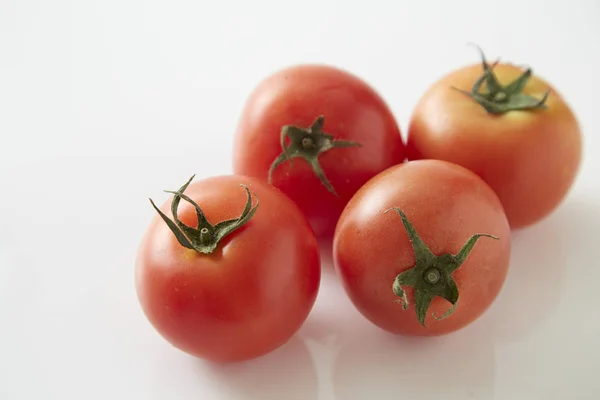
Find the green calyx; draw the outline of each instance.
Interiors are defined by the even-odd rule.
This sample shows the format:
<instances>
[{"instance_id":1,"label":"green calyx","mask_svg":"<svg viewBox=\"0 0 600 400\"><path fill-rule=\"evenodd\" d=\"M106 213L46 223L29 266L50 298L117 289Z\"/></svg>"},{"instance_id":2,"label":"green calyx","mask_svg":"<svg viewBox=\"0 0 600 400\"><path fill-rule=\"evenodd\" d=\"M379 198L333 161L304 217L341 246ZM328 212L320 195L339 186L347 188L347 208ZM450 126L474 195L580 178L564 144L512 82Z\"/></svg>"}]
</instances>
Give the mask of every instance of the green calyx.
<instances>
[{"instance_id":1,"label":"green calyx","mask_svg":"<svg viewBox=\"0 0 600 400\"><path fill-rule=\"evenodd\" d=\"M337 193L327 178L319 162L319 156L325 152L335 148L356 147L363 146L359 143L349 141L337 140L331 135L323 132L324 116L318 116L311 126L307 128L300 127L293 125L287 125L282 128L280 138L282 152L273 162L270 167L268 175L268 182L272 184L272 174L275 169L286 160L290 160L290 168L294 158L301 158L310 164L315 174L326 188L330 192L337 196ZM289 146L287 141L289 138Z\"/></svg>"},{"instance_id":2,"label":"green calyx","mask_svg":"<svg viewBox=\"0 0 600 400\"><path fill-rule=\"evenodd\" d=\"M409 303L406 293L402 286L414 287L414 299L417 318L421 325L426 327L425 322L427 311L434 297L439 296L450 302L451 307L443 316L439 317L434 313L432 314L435 319L440 320L448 317L455 311L459 298L459 290L452 275L464 262L480 237L486 237L498 239L498 237L488 234L476 234L471 236L456 255L446 253L438 256L434 255L420 237L415 229L401 210L394 207L384 212L395 210L399 214L412 246L416 261L412 268L401 273L395 278L392 288L394 294L400 298L399 302L404 310L408 309Z\"/></svg>"},{"instance_id":3,"label":"green calyx","mask_svg":"<svg viewBox=\"0 0 600 400\"><path fill-rule=\"evenodd\" d=\"M525 110L534 110L547 109L546 102L550 93L549 88L545 93L540 100L524 93L523 92L532 75L532 69L528 68L517 78L512 82L505 86L501 85L493 71L494 67L498 64L498 61L489 66L482 50L477 47L482 59L483 73L475 82L472 87L470 92L461 89L453 88L470 97L482 106L488 113L497 114L502 114L510 111ZM484 82L486 86L485 90L481 90Z\"/></svg>"},{"instance_id":4,"label":"green calyx","mask_svg":"<svg viewBox=\"0 0 600 400\"><path fill-rule=\"evenodd\" d=\"M156 206L154 202L150 199L152 205L173 233L181 245L189 249L192 249L203 254L211 254L217 247L219 242L226 236L246 224L255 213L258 207L258 199L254 206L252 206L252 196L248 188L244 185L240 185L246 192L247 198L245 206L241 214L237 219L233 219L220 222L215 225L209 223L198 204L183 193L192 181L194 177L193 175L178 191L164 191L174 195L171 205L171 212L173 216L174 222L170 219ZM188 226L179 220L178 215L178 207L181 199L188 202L195 208L198 222L196 228Z\"/></svg>"}]
</instances>

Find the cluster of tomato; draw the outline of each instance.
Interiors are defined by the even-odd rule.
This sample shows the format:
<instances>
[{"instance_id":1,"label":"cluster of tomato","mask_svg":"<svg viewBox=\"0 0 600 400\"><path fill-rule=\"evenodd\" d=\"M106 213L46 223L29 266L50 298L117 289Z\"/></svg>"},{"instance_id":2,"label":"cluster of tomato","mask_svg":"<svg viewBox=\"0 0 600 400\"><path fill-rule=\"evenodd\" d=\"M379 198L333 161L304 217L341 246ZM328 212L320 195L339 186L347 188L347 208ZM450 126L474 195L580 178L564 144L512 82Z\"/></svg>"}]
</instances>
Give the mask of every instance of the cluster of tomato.
<instances>
[{"instance_id":1,"label":"cluster of tomato","mask_svg":"<svg viewBox=\"0 0 600 400\"><path fill-rule=\"evenodd\" d=\"M482 62L449 73L428 89L415 108L405 142L396 121L383 99L364 81L343 70L323 65L302 65L279 71L262 82L252 93L240 119L233 154L234 174L187 182L160 208L153 204L157 214L142 241L136 265L136 288L144 313L160 334L176 347L195 356L216 361L233 361L253 358L272 351L290 339L305 321L315 302L321 278L320 245L332 245L335 270L354 306L371 322L388 331L408 335L439 335L457 330L478 318L498 295L508 271L512 229L528 226L549 215L566 196L578 172L583 144L576 119L565 101L532 71L504 63L488 63L482 55Z\"/></svg>"}]
</instances>

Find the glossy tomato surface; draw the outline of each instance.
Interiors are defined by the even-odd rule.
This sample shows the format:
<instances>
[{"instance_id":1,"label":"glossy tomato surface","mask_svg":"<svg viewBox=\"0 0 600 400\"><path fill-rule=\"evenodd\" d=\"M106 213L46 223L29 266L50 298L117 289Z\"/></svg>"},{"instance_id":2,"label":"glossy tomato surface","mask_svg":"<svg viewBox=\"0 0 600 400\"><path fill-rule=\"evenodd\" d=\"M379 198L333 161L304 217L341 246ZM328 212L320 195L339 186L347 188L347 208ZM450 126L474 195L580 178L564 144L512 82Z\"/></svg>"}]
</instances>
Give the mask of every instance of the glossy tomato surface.
<instances>
[{"instance_id":1,"label":"glossy tomato surface","mask_svg":"<svg viewBox=\"0 0 600 400\"><path fill-rule=\"evenodd\" d=\"M408 143L409 159L442 159L461 165L480 175L494 190L500 198L512 228L521 228L532 224L549 215L563 200L574 182L581 163L582 137L575 116L561 95L545 81L533 74L523 92L541 100L549 88L550 93L545 103L547 109L510 111L502 114L488 113L479 103L454 88L469 91L483 72L482 64L461 68L446 75L429 88L416 107L409 126ZM501 85L507 85L523 74L523 69L507 64L498 64L493 70Z\"/></svg>"},{"instance_id":2,"label":"glossy tomato surface","mask_svg":"<svg viewBox=\"0 0 600 400\"><path fill-rule=\"evenodd\" d=\"M317 176L309 163L299 157L286 161L273 170L271 182L298 204L307 217L317 236L331 238L338 218L344 206L355 192L369 179L390 166L400 163L405 159L405 149L396 120L380 95L364 81L345 71L333 67L320 65L300 65L281 70L261 82L248 99L240 119L234 145L233 166L236 173L248 175L267 180L271 164L282 153L281 134L283 126L290 125L309 128L319 116L323 116L323 131L335 139L359 143L360 147L333 148L320 154L318 158L321 168L336 193L332 193Z\"/></svg>"},{"instance_id":3,"label":"glossy tomato surface","mask_svg":"<svg viewBox=\"0 0 600 400\"><path fill-rule=\"evenodd\" d=\"M499 200L491 188L479 177L465 168L444 161L425 160L410 162L390 168L374 178L361 188L345 208L337 227L334 239L334 261L336 270L348 295L358 310L369 320L383 329L398 334L426 336L444 334L460 329L478 318L496 298L505 280L509 264L511 241L510 227ZM405 311L392 289L397 275L416 266L416 258L406 230L397 212L385 212L394 207L402 210L422 240L434 255L439 256L445 253L457 254L473 234L489 234L497 238L480 237L464 262L452 275L458 289L458 301L453 314L442 320L436 320L432 315L442 316L452 305L442 297L435 297L427 310L424 327L416 317L414 289L405 287L409 307Z\"/></svg>"},{"instance_id":4,"label":"glossy tomato surface","mask_svg":"<svg viewBox=\"0 0 600 400\"><path fill-rule=\"evenodd\" d=\"M254 194L254 203L258 202L258 208L246 224L223 238L212 254L203 254L180 245L166 224L157 214L142 240L136 264L136 288L143 311L160 334L176 347L195 356L219 362L244 360L256 357L275 349L290 339L306 319L315 301L320 281L320 262L317 241L306 219L296 205L277 189L257 179L238 176L218 176L192 183L184 193L197 203L211 224L238 218L248 199L242 183ZM179 206L179 218L187 225L195 227L197 220L194 208L183 200ZM171 217L169 200L160 208L166 215Z\"/></svg>"}]
</instances>

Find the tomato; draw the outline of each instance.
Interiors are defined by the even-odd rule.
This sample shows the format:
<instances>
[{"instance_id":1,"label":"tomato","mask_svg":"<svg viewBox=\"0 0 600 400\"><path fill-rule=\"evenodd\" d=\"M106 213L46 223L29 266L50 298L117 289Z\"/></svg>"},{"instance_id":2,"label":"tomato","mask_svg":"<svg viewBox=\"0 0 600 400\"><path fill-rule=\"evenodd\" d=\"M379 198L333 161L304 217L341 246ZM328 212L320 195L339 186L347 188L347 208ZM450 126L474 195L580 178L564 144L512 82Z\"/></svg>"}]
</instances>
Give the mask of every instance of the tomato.
<instances>
[{"instance_id":1,"label":"tomato","mask_svg":"<svg viewBox=\"0 0 600 400\"><path fill-rule=\"evenodd\" d=\"M315 301L320 281L320 261L317 241L306 219L296 205L277 189L257 179L231 175L214 177L191 183L191 179L162 206L146 232L141 243L136 263L136 288L143 311L157 331L174 346L194 356L218 362L239 361L254 358L276 349L290 339L306 319ZM174 208L182 224L179 229L166 213ZM189 201L196 202L197 210Z\"/></svg>"},{"instance_id":2,"label":"tomato","mask_svg":"<svg viewBox=\"0 0 600 400\"><path fill-rule=\"evenodd\" d=\"M266 180L283 191L302 209L318 237L330 239L341 211L354 193L369 179L385 169L405 160L405 149L396 120L382 98L366 83L354 75L334 67L321 65L299 65L284 69L268 77L258 85L249 97L240 118L234 142L233 163L234 172Z\"/></svg>"},{"instance_id":3,"label":"tomato","mask_svg":"<svg viewBox=\"0 0 600 400\"><path fill-rule=\"evenodd\" d=\"M333 257L336 271L348 296L356 307L368 320L385 330L399 334L423 336L441 335L460 329L475 320L491 305L504 283L508 269L511 244L511 231L500 201L492 189L473 172L454 164L437 160L422 160L409 162L390 168L372 179L355 194L341 215L334 237Z\"/></svg>"},{"instance_id":4,"label":"tomato","mask_svg":"<svg viewBox=\"0 0 600 400\"><path fill-rule=\"evenodd\" d=\"M449 161L463 166L478 174L495 190L501 201L513 229L525 227L537 222L550 214L566 196L576 177L581 163L582 139L577 120L564 99L546 82L528 70L504 63L488 66L482 53L483 63L464 67L449 73L431 86L417 104L410 122L407 142L409 159L437 159Z\"/></svg>"}]
</instances>

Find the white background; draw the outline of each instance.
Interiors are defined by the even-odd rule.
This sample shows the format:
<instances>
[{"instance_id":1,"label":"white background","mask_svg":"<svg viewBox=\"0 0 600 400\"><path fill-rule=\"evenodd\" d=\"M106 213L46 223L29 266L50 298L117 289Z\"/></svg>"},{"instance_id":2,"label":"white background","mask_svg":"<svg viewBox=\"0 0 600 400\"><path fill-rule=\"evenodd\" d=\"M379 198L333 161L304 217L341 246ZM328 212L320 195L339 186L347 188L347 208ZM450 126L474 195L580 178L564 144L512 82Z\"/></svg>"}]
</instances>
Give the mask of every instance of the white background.
<instances>
[{"instance_id":1,"label":"white background","mask_svg":"<svg viewBox=\"0 0 600 400\"><path fill-rule=\"evenodd\" d=\"M508 399L512 400L597 399L600 388L600 318L598 249L600 242L599 128L600 2L596 1L321 1L284 1L0 0L0 400L211 399L309 400L400 399ZM248 92L264 77L281 67L302 62L322 62L344 67L370 82L387 99L405 133L410 113L427 86L450 69L477 61L478 55L468 42L480 43L489 57L530 65L562 93L578 115L585 138L584 160L580 175L566 202L546 221L515 234L510 275L499 298L483 317L466 329L442 338L419 340L391 336L369 324L349 303L328 264L323 267L323 282L315 309L301 330L286 346L258 360L229 366L212 366L174 349L155 333L139 309L133 283L133 267L138 241L154 213L147 199L165 200L162 190L175 188L194 172L200 177L230 172L232 135Z\"/></svg>"}]
</instances>

